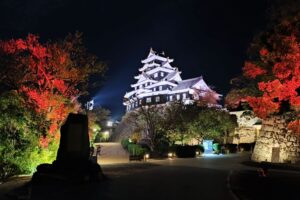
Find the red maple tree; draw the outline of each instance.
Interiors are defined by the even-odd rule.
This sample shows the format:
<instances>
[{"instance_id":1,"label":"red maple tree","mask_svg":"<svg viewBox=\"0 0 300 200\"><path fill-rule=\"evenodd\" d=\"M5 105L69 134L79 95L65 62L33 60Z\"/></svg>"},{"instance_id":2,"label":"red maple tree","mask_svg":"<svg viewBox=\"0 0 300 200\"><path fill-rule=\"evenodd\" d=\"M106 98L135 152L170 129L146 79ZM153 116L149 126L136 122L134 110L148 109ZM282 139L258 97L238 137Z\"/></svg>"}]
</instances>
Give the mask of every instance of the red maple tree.
<instances>
[{"instance_id":1,"label":"red maple tree","mask_svg":"<svg viewBox=\"0 0 300 200\"><path fill-rule=\"evenodd\" d=\"M263 119L271 115L276 114L284 115L289 114L291 121L288 127L296 133L300 135L300 123L299 119L300 103L300 36L299 27L300 11L299 11L291 17L290 15L281 18L274 23L272 25L270 30L264 32L258 37L259 39L253 42L250 47L252 54L249 60L246 61L243 68L243 77L239 77L245 81L243 82L249 82L242 87L248 88L252 87L252 94L241 92L243 88L236 89L232 90L227 98L228 102L228 105L235 105L245 99L256 114Z\"/></svg>"},{"instance_id":2,"label":"red maple tree","mask_svg":"<svg viewBox=\"0 0 300 200\"><path fill-rule=\"evenodd\" d=\"M70 112L76 112L80 109L80 105L76 100L85 90L81 86L87 83L89 75L95 72L101 73L104 69L104 65L97 65L96 58L86 54L85 50L79 44L81 44L80 35L73 38L69 36L62 42L41 44L37 35L29 34L26 39L13 39L0 42L0 52L3 65L3 74L1 74L2 81L28 98L28 103L38 113L45 117L45 122L46 132L41 135L40 145L46 147L51 140L59 138L58 130L61 124Z\"/></svg>"}]
</instances>

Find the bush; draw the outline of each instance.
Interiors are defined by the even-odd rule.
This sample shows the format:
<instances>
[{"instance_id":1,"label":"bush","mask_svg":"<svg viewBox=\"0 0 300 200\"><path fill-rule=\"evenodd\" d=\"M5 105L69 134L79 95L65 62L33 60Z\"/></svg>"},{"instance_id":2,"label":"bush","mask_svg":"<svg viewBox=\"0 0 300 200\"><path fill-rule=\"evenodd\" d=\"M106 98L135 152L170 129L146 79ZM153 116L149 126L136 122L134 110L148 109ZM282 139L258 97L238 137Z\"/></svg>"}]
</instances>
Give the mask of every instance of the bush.
<instances>
[{"instance_id":1,"label":"bush","mask_svg":"<svg viewBox=\"0 0 300 200\"><path fill-rule=\"evenodd\" d=\"M9 177L13 175L21 173L20 172L19 167L16 165L12 163L0 163L0 180L4 180Z\"/></svg>"},{"instance_id":2,"label":"bush","mask_svg":"<svg viewBox=\"0 0 300 200\"><path fill-rule=\"evenodd\" d=\"M236 153L237 151L237 145L235 144L226 144L225 147L226 151L228 151L230 153Z\"/></svg>"},{"instance_id":3,"label":"bush","mask_svg":"<svg viewBox=\"0 0 300 200\"><path fill-rule=\"evenodd\" d=\"M221 151L221 145L218 143L214 143L213 145L213 149L214 153L219 154Z\"/></svg>"},{"instance_id":4,"label":"bush","mask_svg":"<svg viewBox=\"0 0 300 200\"><path fill-rule=\"evenodd\" d=\"M98 132L95 136L94 143L98 143L101 142L101 134Z\"/></svg>"},{"instance_id":5,"label":"bush","mask_svg":"<svg viewBox=\"0 0 300 200\"><path fill-rule=\"evenodd\" d=\"M161 141L156 145L154 150L160 155L163 155L168 153L169 149L169 143L163 140Z\"/></svg>"},{"instance_id":6,"label":"bush","mask_svg":"<svg viewBox=\"0 0 300 200\"><path fill-rule=\"evenodd\" d=\"M202 153L204 153L204 149L203 145L197 145L196 147L196 151L198 151Z\"/></svg>"},{"instance_id":7,"label":"bush","mask_svg":"<svg viewBox=\"0 0 300 200\"><path fill-rule=\"evenodd\" d=\"M179 146L175 146L175 150L177 157L181 158L185 158L194 157L196 156L196 149L200 146L195 145L197 146L189 146L187 145L183 146L177 145Z\"/></svg>"},{"instance_id":8,"label":"bush","mask_svg":"<svg viewBox=\"0 0 300 200\"><path fill-rule=\"evenodd\" d=\"M239 151L250 151L254 149L255 143L243 143L239 144Z\"/></svg>"},{"instance_id":9,"label":"bush","mask_svg":"<svg viewBox=\"0 0 300 200\"><path fill-rule=\"evenodd\" d=\"M139 145L137 144L129 144L128 147L128 151L130 155L137 156L143 156L145 154L146 150Z\"/></svg>"},{"instance_id":10,"label":"bush","mask_svg":"<svg viewBox=\"0 0 300 200\"><path fill-rule=\"evenodd\" d=\"M124 149L128 150L128 146L130 143L128 138L124 139L122 139L121 144Z\"/></svg>"}]
</instances>

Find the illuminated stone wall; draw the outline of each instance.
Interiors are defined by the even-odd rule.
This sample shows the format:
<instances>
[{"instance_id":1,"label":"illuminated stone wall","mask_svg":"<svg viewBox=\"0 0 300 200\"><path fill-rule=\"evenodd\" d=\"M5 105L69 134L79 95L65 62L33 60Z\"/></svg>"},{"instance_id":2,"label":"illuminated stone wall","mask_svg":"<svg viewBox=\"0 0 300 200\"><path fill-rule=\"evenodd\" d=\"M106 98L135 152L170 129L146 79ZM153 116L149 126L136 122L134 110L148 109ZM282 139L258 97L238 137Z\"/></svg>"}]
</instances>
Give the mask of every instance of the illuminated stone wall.
<instances>
[{"instance_id":1,"label":"illuminated stone wall","mask_svg":"<svg viewBox=\"0 0 300 200\"><path fill-rule=\"evenodd\" d=\"M290 132L287 128L287 122L283 117L275 116L262 121L262 127L255 146L252 156L252 160L259 162L263 161L272 162L281 162L279 163L287 162L291 162L293 163L299 161L300 149L300 142L299 138ZM276 150L279 151L279 153L276 153Z\"/></svg>"},{"instance_id":2,"label":"illuminated stone wall","mask_svg":"<svg viewBox=\"0 0 300 200\"><path fill-rule=\"evenodd\" d=\"M261 119L255 116L252 111L248 110L243 110L241 111L236 111L230 112L231 115L235 115L237 119L237 122L238 126L234 131L230 133L225 143L235 144L248 143L253 143L255 142L260 130L261 126Z\"/></svg>"},{"instance_id":3,"label":"illuminated stone wall","mask_svg":"<svg viewBox=\"0 0 300 200\"><path fill-rule=\"evenodd\" d=\"M236 128L235 130L229 138L228 143L234 144L247 143L254 143L256 141L257 133L256 135L257 130L253 127L238 127L240 128Z\"/></svg>"}]
</instances>

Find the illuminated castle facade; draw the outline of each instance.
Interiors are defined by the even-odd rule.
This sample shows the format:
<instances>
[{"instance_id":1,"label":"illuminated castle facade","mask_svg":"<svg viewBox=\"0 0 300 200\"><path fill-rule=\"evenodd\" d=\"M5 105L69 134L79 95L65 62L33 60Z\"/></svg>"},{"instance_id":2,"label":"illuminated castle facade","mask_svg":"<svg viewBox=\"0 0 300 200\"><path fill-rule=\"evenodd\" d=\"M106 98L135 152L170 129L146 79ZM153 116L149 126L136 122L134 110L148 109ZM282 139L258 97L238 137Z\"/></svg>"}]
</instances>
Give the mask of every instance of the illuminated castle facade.
<instances>
[{"instance_id":1,"label":"illuminated castle facade","mask_svg":"<svg viewBox=\"0 0 300 200\"><path fill-rule=\"evenodd\" d=\"M205 82L201 76L185 80L182 80L181 75L180 77L181 72L176 68L171 66L171 64L174 60L164 56L164 54L158 54L151 49L146 59L145 59L140 62L144 65L139 69L140 74L134 77L137 81L137 82L131 85L132 91L130 91L125 94L123 103L126 107L127 112L135 109L145 105L164 104L168 102L176 101L180 101L186 104L192 103L195 101L197 101L209 93L211 99L212 97L215 101L212 102L217 102L221 95L212 90ZM211 105L214 106L220 106L218 105Z\"/></svg>"}]
</instances>

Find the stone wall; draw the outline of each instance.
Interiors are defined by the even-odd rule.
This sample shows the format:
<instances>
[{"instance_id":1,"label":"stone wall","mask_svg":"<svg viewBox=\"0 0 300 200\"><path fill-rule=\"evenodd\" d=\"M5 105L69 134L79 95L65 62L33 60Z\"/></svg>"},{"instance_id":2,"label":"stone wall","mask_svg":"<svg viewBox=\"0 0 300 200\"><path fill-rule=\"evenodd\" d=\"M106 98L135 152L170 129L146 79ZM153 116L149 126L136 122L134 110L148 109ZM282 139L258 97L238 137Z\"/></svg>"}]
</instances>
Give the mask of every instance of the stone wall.
<instances>
[{"instance_id":1,"label":"stone wall","mask_svg":"<svg viewBox=\"0 0 300 200\"><path fill-rule=\"evenodd\" d=\"M256 141L257 135L257 129L254 127L239 127L234 129L236 130L231 134L230 135L229 139L228 139L227 143L235 144L246 143L254 143Z\"/></svg>"},{"instance_id":2,"label":"stone wall","mask_svg":"<svg viewBox=\"0 0 300 200\"><path fill-rule=\"evenodd\" d=\"M225 143L235 144L248 143L254 143L256 140L259 133L259 131L261 127L261 119L257 117L254 115L253 111L247 110L240 110L242 111L238 111L230 112L231 115L235 115L237 119L237 122L238 126L233 132L229 133L229 135Z\"/></svg>"},{"instance_id":3,"label":"stone wall","mask_svg":"<svg viewBox=\"0 0 300 200\"><path fill-rule=\"evenodd\" d=\"M298 161L300 157L300 139L289 131L287 128L287 123L284 117L274 116L262 121L262 125L252 156L252 160L258 162L264 161L271 162L278 162L282 163L287 162L291 162L293 163Z\"/></svg>"}]
</instances>

